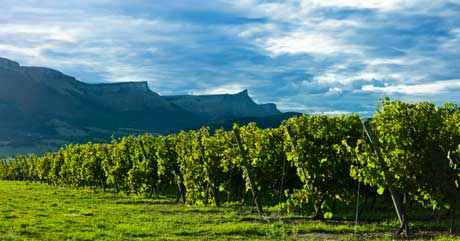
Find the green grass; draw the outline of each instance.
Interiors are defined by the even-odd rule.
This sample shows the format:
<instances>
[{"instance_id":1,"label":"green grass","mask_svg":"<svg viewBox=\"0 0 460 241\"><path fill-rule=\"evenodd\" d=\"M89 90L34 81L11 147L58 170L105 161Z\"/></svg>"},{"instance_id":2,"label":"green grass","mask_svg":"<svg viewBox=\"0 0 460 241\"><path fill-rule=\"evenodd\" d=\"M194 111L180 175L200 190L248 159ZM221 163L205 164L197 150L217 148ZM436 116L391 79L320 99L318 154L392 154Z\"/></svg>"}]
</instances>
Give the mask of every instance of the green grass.
<instances>
[{"instance_id":1,"label":"green grass","mask_svg":"<svg viewBox=\"0 0 460 241\"><path fill-rule=\"evenodd\" d=\"M250 209L234 204L225 206L221 208L209 207L199 207L174 204L172 198L161 198L151 199L134 196L127 196L123 194L101 193L94 194L91 190L60 187L54 187L42 184L18 182L8 182L0 181L0 240L291 240L295 239L350 240L377 239L392 240L391 233L397 228L397 223L393 220L356 226L345 222L327 222L313 221L294 216L288 217L279 217L274 214L262 217L250 213ZM430 231L418 236L421 238L430 238L442 240L453 240L440 231ZM416 223L413 229L417 230Z\"/></svg>"}]
</instances>

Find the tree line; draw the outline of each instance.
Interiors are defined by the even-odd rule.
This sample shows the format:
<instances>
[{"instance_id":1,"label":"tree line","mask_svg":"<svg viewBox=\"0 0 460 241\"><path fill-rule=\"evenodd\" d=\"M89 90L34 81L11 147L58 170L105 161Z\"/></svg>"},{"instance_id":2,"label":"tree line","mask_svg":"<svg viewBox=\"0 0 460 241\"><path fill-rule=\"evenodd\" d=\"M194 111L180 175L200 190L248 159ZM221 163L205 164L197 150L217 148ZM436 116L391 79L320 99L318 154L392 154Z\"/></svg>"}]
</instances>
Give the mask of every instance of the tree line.
<instances>
[{"instance_id":1,"label":"tree line","mask_svg":"<svg viewBox=\"0 0 460 241\"><path fill-rule=\"evenodd\" d=\"M153 196L172 191L176 192L176 201L193 205L210 204L218 206L225 202L238 202L254 206L261 215L265 212L264 207L277 205L289 211L302 212L316 218L331 217L337 205L352 207L357 197L357 186L373 195L388 191L397 217L401 225L399 232L408 232L408 213L409 203L416 202L433 209L448 211L451 215L451 231L453 231L460 197L460 108L452 103L437 106L429 102L407 103L382 99L373 118L363 119L355 114L341 116L305 115L294 117L285 121L277 128L260 129L253 122L245 126L235 125L232 131L220 129L213 131L207 128L163 136L154 136L150 134L112 139L111 143L70 144L57 151L38 156L33 154L16 156L13 160L0 162L0 178L6 180L36 181L53 185L65 185L81 188L90 187L97 191L111 191Z\"/></svg>"}]
</instances>

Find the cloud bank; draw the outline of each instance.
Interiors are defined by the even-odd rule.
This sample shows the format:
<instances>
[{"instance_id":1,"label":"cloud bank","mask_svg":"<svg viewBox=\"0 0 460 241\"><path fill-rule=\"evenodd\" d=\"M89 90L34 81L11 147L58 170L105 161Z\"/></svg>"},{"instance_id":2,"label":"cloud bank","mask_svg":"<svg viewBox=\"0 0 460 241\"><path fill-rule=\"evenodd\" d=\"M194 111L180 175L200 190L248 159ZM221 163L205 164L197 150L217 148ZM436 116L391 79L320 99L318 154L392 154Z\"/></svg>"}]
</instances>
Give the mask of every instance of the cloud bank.
<instances>
[{"instance_id":1,"label":"cloud bank","mask_svg":"<svg viewBox=\"0 0 460 241\"><path fill-rule=\"evenodd\" d=\"M246 88L258 102L276 102L282 110L332 114L355 112L367 115L373 112L378 99L386 96L411 101L429 100L438 103L449 101L458 102L460 85L460 2L453 0L428 1L422 0L355 1L289 0L284 1L230 0L209 1L198 4L192 0L162 2L137 0L131 1L82 1L66 2L54 0L42 1L26 0L22 1L0 0L1 8L0 13L0 55L28 65L38 65L56 68L86 82L148 81L151 89L162 94L201 94L234 93Z\"/></svg>"}]
</instances>

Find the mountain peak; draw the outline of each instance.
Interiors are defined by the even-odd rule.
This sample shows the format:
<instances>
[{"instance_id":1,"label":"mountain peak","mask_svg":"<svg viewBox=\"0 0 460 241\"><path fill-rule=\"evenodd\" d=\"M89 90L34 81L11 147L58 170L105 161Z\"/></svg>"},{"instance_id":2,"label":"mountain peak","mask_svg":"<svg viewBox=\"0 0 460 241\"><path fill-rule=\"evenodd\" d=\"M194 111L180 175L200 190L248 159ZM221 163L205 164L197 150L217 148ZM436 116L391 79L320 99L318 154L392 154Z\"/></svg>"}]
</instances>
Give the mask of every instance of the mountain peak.
<instances>
[{"instance_id":1,"label":"mountain peak","mask_svg":"<svg viewBox=\"0 0 460 241\"><path fill-rule=\"evenodd\" d=\"M236 94L237 95L245 96L249 96L248 91L248 89L245 89L241 91Z\"/></svg>"},{"instance_id":2,"label":"mountain peak","mask_svg":"<svg viewBox=\"0 0 460 241\"><path fill-rule=\"evenodd\" d=\"M0 57L0 67L8 69L19 69L20 67L19 63L16 62L5 58Z\"/></svg>"}]
</instances>

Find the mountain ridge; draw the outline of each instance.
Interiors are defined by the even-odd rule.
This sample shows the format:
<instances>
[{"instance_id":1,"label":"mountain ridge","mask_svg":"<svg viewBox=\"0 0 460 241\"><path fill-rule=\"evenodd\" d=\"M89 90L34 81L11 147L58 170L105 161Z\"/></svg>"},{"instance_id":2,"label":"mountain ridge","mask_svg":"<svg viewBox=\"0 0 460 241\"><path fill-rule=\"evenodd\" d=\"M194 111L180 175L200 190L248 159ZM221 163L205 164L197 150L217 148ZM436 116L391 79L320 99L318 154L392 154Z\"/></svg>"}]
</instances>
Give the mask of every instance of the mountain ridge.
<instances>
[{"instance_id":1,"label":"mountain ridge","mask_svg":"<svg viewBox=\"0 0 460 241\"><path fill-rule=\"evenodd\" d=\"M271 118L281 114L274 103L258 104L249 96L248 91L244 90L237 94L203 95L196 96L190 95L162 96L150 89L147 82L96 83L92 84L79 81L74 77L65 74L57 70L43 67L23 66L14 61L0 57L0 156L29 152L41 152L56 149L67 143L94 141L99 142L109 141L112 135L117 136L150 132L156 134L166 134L173 133L183 130L195 129L206 125L216 126L216 123L228 126L228 122L244 118L245 122L254 118Z\"/></svg>"},{"instance_id":2,"label":"mountain ridge","mask_svg":"<svg viewBox=\"0 0 460 241\"><path fill-rule=\"evenodd\" d=\"M220 117L230 117L253 116L263 116L281 114L281 112L272 103L259 105L255 103L248 93L247 89L235 94L198 95L186 95L164 96L164 98L184 108L185 109L205 115L213 119ZM266 108L268 104L272 108Z\"/></svg>"}]
</instances>

